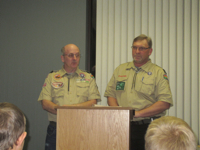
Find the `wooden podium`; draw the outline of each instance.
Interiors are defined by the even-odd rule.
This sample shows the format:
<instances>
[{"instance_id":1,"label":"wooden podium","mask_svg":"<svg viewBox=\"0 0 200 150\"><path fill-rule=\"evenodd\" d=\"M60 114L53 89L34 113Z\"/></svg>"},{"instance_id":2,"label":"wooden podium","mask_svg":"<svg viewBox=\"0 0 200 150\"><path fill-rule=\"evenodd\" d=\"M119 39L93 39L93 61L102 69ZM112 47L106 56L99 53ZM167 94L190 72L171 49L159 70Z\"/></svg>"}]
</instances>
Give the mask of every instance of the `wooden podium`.
<instances>
[{"instance_id":1,"label":"wooden podium","mask_svg":"<svg viewBox=\"0 0 200 150\"><path fill-rule=\"evenodd\" d=\"M129 131L130 125L130 121L133 117L135 111L130 107L100 107L102 106L96 107L92 107L59 106L57 109L57 133L56 150L129 150L129 138L130 134Z\"/></svg>"}]
</instances>

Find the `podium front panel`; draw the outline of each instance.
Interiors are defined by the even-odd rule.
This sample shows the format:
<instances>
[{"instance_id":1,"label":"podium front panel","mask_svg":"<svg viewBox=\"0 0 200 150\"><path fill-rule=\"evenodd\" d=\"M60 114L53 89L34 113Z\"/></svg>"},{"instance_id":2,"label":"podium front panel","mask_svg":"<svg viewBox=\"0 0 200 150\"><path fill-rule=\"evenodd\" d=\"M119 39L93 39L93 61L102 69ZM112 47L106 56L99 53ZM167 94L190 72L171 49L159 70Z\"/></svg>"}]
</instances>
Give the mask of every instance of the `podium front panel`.
<instances>
[{"instance_id":1,"label":"podium front panel","mask_svg":"<svg viewBox=\"0 0 200 150\"><path fill-rule=\"evenodd\" d=\"M109 109L57 109L57 144L56 149L59 150L129 150L129 140L130 118L130 110L125 110L119 109L121 110Z\"/></svg>"}]
</instances>

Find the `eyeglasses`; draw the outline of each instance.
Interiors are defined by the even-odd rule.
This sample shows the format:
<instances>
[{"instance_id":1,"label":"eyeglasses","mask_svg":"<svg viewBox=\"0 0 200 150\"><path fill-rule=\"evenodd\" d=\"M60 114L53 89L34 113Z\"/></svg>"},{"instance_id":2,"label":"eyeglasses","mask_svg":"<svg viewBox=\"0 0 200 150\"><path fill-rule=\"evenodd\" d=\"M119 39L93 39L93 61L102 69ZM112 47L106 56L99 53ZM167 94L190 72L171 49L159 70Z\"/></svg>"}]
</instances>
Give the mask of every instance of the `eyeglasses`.
<instances>
[{"instance_id":1,"label":"eyeglasses","mask_svg":"<svg viewBox=\"0 0 200 150\"><path fill-rule=\"evenodd\" d=\"M143 47L131 46L131 47L135 52L138 48L140 50L138 51L143 51L149 49L150 47L147 48Z\"/></svg>"},{"instance_id":2,"label":"eyeglasses","mask_svg":"<svg viewBox=\"0 0 200 150\"><path fill-rule=\"evenodd\" d=\"M77 57L75 58L80 58L81 55L78 53L76 54L70 53L68 54L64 54L63 56L67 55L69 58L74 58L75 55Z\"/></svg>"}]
</instances>

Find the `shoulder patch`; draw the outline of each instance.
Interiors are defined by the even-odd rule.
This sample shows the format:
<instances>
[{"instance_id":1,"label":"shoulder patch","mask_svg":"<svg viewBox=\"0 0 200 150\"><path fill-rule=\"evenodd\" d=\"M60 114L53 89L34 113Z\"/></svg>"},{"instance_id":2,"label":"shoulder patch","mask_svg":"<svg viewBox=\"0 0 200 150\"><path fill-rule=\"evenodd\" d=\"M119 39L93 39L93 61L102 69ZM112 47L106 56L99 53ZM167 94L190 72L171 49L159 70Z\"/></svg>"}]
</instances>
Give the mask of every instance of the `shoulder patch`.
<instances>
[{"instance_id":1,"label":"shoulder patch","mask_svg":"<svg viewBox=\"0 0 200 150\"><path fill-rule=\"evenodd\" d=\"M94 77L91 73L90 77L94 79Z\"/></svg>"},{"instance_id":2,"label":"shoulder patch","mask_svg":"<svg viewBox=\"0 0 200 150\"><path fill-rule=\"evenodd\" d=\"M167 74L165 74L163 75L164 79L168 80Z\"/></svg>"},{"instance_id":3,"label":"shoulder patch","mask_svg":"<svg viewBox=\"0 0 200 150\"><path fill-rule=\"evenodd\" d=\"M46 83L44 83L42 87L46 87Z\"/></svg>"}]
</instances>

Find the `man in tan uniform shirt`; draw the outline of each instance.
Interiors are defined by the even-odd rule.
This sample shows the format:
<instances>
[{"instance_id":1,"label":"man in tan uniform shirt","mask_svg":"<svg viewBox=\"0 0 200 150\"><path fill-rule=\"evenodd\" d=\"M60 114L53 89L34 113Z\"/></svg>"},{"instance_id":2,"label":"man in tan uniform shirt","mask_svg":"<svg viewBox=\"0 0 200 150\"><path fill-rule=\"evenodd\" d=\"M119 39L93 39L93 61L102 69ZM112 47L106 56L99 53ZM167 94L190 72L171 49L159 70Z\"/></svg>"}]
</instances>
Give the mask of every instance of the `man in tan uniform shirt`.
<instances>
[{"instance_id":1,"label":"man in tan uniform shirt","mask_svg":"<svg viewBox=\"0 0 200 150\"><path fill-rule=\"evenodd\" d=\"M62 48L62 52L61 59L64 64L61 70L50 73L46 79L39 97L37 101L41 101L42 106L44 110L48 111L48 118L50 122L47 130L47 134L45 146L45 150L56 150L56 115L57 113L55 107L58 106L91 106L97 103L97 100L100 100L100 96L94 77L90 74L79 69L78 67L80 59L80 53L79 48L73 44L69 44Z\"/></svg>"},{"instance_id":2,"label":"man in tan uniform shirt","mask_svg":"<svg viewBox=\"0 0 200 150\"><path fill-rule=\"evenodd\" d=\"M132 52L133 60L134 61L122 64L116 68L112 77L107 86L104 96L107 97L109 106L115 106L132 107L135 111L135 115L131 124L131 142L130 140L132 150L144 150L144 145L145 143L144 138L147 128L149 124L152 120L165 115L166 111L169 107L173 105L171 91L170 92L169 82L165 71L160 67L152 63L149 57L152 52L152 43L151 38L144 35L140 35L134 39L132 47Z\"/></svg>"}]
</instances>

